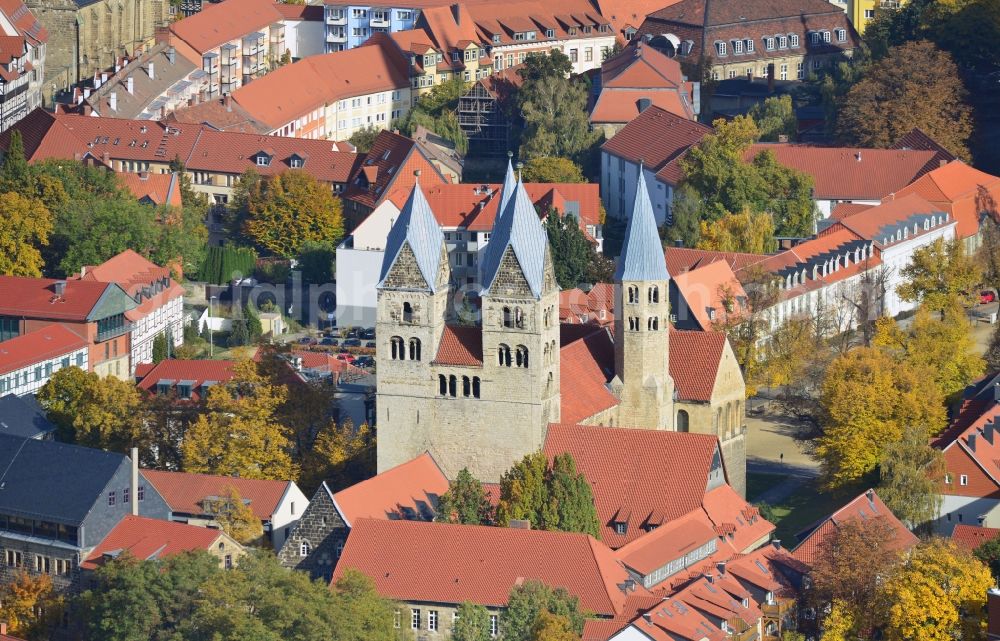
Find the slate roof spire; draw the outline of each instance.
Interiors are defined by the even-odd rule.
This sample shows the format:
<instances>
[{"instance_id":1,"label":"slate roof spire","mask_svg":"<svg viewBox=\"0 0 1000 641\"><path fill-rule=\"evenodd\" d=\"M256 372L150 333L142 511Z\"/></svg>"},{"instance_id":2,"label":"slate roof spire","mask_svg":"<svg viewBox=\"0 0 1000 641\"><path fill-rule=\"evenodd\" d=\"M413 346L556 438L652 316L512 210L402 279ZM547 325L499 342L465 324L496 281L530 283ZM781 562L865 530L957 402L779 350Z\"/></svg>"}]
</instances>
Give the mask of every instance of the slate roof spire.
<instances>
[{"instance_id":1,"label":"slate roof spire","mask_svg":"<svg viewBox=\"0 0 1000 641\"><path fill-rule=\"evenodd\" d=\"M666 267L665 257L645 179L643 166L640 162L639 176L633 208L628 223L614 278L615 282L665 280L669 278Z\"/></svg>"},{"instance_id":2,"label":"slate roof spire","mask_svg":"<svg viewBox=\"0 0 1000 641\"><path fill-rule=\"evenodd\" d=\"M508 247L512 248L524 276L535 298L539 299L542 294L545 270L545 262L548 250L548 238L533 204L524 187L523 182L518 181L508 202L504 214L496 219L490 238L490 245L494 251L488 251L483 264L483 292L488 294L500 270L502 261Z\"/></svg>"},{"instance_id":3,"label":"slate roof spire","mask_svg":"<svg viewBox=\"0 0 1000 641\"><path fill-rule=\"evenodd\" d=\"M437 288L436 278L444 242L444 235L420 187L418 170L415 174L417 178L410 195L399 214L388 235L378 286L380 289L404 246L408 245L416 260L419 269L431 292L435 292Z\"/></svg>"},{"instance_id":4,"label":"slate roof spire","mask_svg":"<svg viewBox=\"0 0 1000 641\"><path fill-rule=\"evenodd\" d=\"M508 165L500 196L500 201L497 213L498 218L503 215L510 200L516 189L517 178L515 176L511 158L513 154L508 151Z\"/></svg>"}]
</instances>

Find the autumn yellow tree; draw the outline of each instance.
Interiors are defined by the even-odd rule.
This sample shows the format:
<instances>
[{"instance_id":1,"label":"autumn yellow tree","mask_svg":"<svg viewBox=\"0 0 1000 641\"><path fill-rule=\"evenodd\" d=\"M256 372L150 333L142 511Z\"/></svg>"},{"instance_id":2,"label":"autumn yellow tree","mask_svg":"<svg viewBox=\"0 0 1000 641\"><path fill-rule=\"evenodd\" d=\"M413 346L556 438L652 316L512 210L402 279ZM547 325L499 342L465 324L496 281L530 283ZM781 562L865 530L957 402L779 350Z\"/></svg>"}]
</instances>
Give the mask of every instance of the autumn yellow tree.
<instances>
[{"instance_id":1,"label":"autumn yellow tree","mask_svg":"<svg viewBox=\"0 0 1000 641\"><path fill-rule=\"evenodd\" d=\"M982 280L981 267L974 257L967 255L961 240L946 241L940 238L932 243L916 250L910 263L900 271L905 282L897 288L897 292L904 301L917 302L931 311L937 311L944 315L945 310L956 305L967 307L976 302L976 288Z\"/></svg>"},{"instance_id":2,"label":"autumn yellow tree","mask_svg":"<svg viewBox=\"0 0 1000 641\"><path fill-rule=\"evenodd\" d=\"M203 506L205 513L212 515L225 532L242 544L258 543L263 535L263 524L256 516L235 487L228 486L223 496L207 499Z\"/></svg>"},{"instance_id":3,"label":"autumn yellow tree","mask_svg":"<svg viewBox=\"0 0 1000 641\"><path fill-rule=\"evenodd\" d=\"M986 593L994 584L988 568L970 553L960 549L951 541L937 538L920 544L907 555L903 563L881 583L881 590L889 604L887 622L885 629L889 641L951 641L956 638L967 639L982 638Z\"/></svg>"},{"instance_id":4,"label":"autumn yellow tree","mask_svg":"<svg viewBox=\"0 0 1000 641\"><path fill-rule=\"evenodd\" d=\"M0 193L0 275L40 277L44 262L39 247L48 245L49 236L53 228L53 216L41 201L27 197L15 192Z\"/></svg>"},{"instance_id":5,"label":"autumn yellow tree","mask_svg":"<svg viewBox=\"0 0 1000 641\"><path fill-rule=\"evenodd\" d=\"M300 486L307 489L315 489L324 481L328 481L335 490L349 486L374 474L375 443L372 431L366 423L356 429L349 419L339 426L332 421L320 431L311 447L302 457L302 470L300 478Z\"/></svg>"},{"instance_id":6,"label":"autumn yellow tree","mask_svg":"<svg viewBox=\"0 0 1000 641\"><path fill-rule=\"evenodd\" d=\"M298 470L292 459L288 428L276 420L276 411L286 398L287 392L285 386L273 384L258 372L256 363L248 359L235 365L234 378L228 384L212 387L209 392L205 411L189 428L181 448L185 471L237 476L245 478L290 480L296 478Z\"/></svg>"},{"instance_id":7,"label":"autumn yellow tree","mask_svg":"<svg viewBox=\"0 0 1000 641\"><path fill-rule=\"evenodd\" d=\"M700 221L700 237L697 245L698 249L733 252L756 253L761 254L773 251L776 247L774 236L774 224L772 216L766 212L754 212L746 209L740 213L729 213L714 221Z\"/></svg>"},{"instance_id":8,"label":"autumn yellow tree","mask_svg":"<svg viewBox=\"0 0 1000 641\"><path fill-rule=\"evenodd\" d=\"M853 637L854 619L847 606L841 599L835 599L830 608L830 612L823 618L821 627L822 633L819 641L852 641Z\"/></svg>"},{"instance_id":9,"label":"autumn yellow tree","mask_svg":"<svg viewBox=\"0 0 1000 641\"><path fill-rule=\"evenodd\" d=\"M6 621L12 633L24 636L39 637L47 626L60 618L63 606L63 598L54 592L50 576L46 574L33 575L22 569L17 573L12 581L0 587L0 621Z\"/></svg>"},{"instance_id":10,"label":"autumn yellow tree","mask_svg":"<svg viewBox=\"0 0 1000 641\"><path fill-rule=\"evenodd\" d=\"M344 230L341 200L333 195L329 185L322 183L303 171L291 170L263 182L258 194L253 195L248 205L245 231L254 242L280 256L289 257L297 256L304 244L311 241L335 246L342 237Z\"/></svg>"},{"instance_id":11,"label":"autumn yellow tree","mask_svg":"<svg viewBox=\"0 0 1000 641\"><path fill-rule=\"evenodd\" d=\"M547 610L541 610L535 620L530 635L530 641L579 641L580 637L573 629L570 621L567 616L552 613Z\"/></svg>"}]
</instances>

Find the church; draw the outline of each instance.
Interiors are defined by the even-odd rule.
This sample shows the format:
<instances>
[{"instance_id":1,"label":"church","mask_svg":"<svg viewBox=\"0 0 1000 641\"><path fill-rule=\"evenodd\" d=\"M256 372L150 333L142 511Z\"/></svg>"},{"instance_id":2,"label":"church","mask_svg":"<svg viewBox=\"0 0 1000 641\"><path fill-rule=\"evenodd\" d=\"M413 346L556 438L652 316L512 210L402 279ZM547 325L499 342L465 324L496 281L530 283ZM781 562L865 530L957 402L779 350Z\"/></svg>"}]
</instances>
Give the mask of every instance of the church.
<instances>
[{"instance_id":1,"label":"church","mask_svg":"<svg viewBox=\"0 0 1000 641\"><path fill-rule=\"evenodd\" d=\"M675 330L670 323L669 276L645 181L641 176L614 278L614 328L584 325L559 325L560 296L545 228L524 188L509 164L497 215L479 264L480 323L460 323L446 240L418 182L389 232L377 291L377 464L379 473L429 451L449 479L465 467L482 482L496 482L513 463L542 448L549 425L561 423L685 431L718 435L729 481L739 493L745 493L745 385L733 351L723 333Z\"/></svg>"}]
</instances>

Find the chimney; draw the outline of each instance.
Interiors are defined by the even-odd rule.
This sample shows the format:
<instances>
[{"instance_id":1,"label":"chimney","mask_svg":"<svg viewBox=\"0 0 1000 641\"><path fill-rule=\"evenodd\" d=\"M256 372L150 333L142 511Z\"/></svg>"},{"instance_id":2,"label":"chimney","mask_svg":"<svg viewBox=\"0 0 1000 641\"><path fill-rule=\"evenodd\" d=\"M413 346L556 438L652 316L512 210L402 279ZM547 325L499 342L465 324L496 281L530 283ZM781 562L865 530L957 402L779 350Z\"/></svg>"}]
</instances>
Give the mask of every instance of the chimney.
<instances>
[{"instance_id":1,"label":"chimney","mask_svg":"<svg viewBox=\"0 0 1000 641\"><path fill-rule=\"evenodd\" d=\"M716 563L716 565L718 572L720 576L725 576L726 570L726 563L725 561L721 561Z\"/></svg>"},{"instance_id":2,"label":"chimney","mask_svg":"<svg viewBox=\"0 0 1000 641\"><path fill-rule=\"evenodd\" d=\"M460 9L461 5L457 3L451 5L451 10L456 24L461 25Z\"/></svg>"},{"instance_id":3,"label":"chimney","mask_svg":"<svg viewBox=\"0 0 1000 641\"><path fill-rule=\"evenodd\" d=\"M166 105L161 105L160 110L160 120L165 120L167 114L167 110Z\"/></svg>"},{"instance_id":4,"label":"chimney","mask_svg":"<svg viewBox=\"0 0 1000 641\"><path fill-rule=\"evenodd\" d=\"M525 519L512 519L509 523L509 527L513 529L517 529L530 530L531 526L530 521Z\"/></svg>"},{"instance_id":5,"label":"chimney","mask_svg":"<svg viewBox=\"0 0 1000 641\"><path fill-rule=\"evenodd\" d=\"M231 94L227 94L223 98L223 106L225 107L227 112L232 112L232 107Z\"/></svg>"},{"instance_id":6,"label":"chimney","mask_svg":"<svg viewBox=\"0 0 1000 641\"><path fill-rule=\"evenodd\" d=\"M91 89L88 87L84 87L83 92L83 97L84 99L88 99L90 97L91 93Z\"/></svg>"},{"instance_id":7,"label":"chimney","mask_svg":"<svg viewBox=\"0 0 1000 641\"><path fill-rule=\"evenodd\" d=\"M948 164L948 161L944 159L940 159L939 162L939 167L943 167Z\"/></svg>"},{"instance_id":8,"label":"chimney","mask_svg":"<svg viewBox=\"0 0 1000 641\"><path fill-rule=\"evenodd\" d=\"M644 112L651 104L651 99L647 98L641 98L636 101L636 105L639 113Z\"/></svg>"},{"instance_id":9,"label":"chimney","mask_svg":"<svg viewBox=\"0 0 1000 641\"><path fill-rule=\"evenodd\" d=\"M651 625L652 623L652 616L649 612L642 614L642 619L644 620L646 624ZM998 593L998 598L1000 598L1000 593Z\"/></svg>"},{"instance_id":10,"label":"chimney","mask_svg":"<svg viewBox=\"0 0 1000 641\"><path fill-rule=\"evenodd\" d=\"M147 71L148 75L151 80L155 80L155 75L154 64L151 60L148 65L148 69Z\"/></svg>"},{"instance_id":11,"label":"chimney","mask_svg":"<svg viewBox=\"0 0 1000 641\"><path fill-rule=\"evenodd\" d=\"M868 503L873 503L874 501L874 494L875 494L873 489L868 489L865 493L866 499L870 502Z\"/></svg>"},{"instance_id":12,"label":"chimney","mask_svg":"<svg viewBox=\"0 0 1000 641\"><path fill-rule=\"evenodd\" d=\"M862 158L862 155L860 151L858 151L855 155L856 160L857 162L861 162Z\"/></svg>"},{"instance_id":13,"label":"chimney","mask_svg":"<svg viewBox=\"0 0 1000 641\"><path fill-rule=\"evenodd\" d=\"M86 266L82 266L80 272L80 276L81 278L85 277L86 273Z\"/></svg>"},{"instance_id":14,"label":"chimney","mask_svg":"<svg viewBox=\"0 0 1000 641\"><path fill-rule=\"evenodd\" d=\"M715 578L712 572L706 572L704 576L709 583L714 583Z\"/></svg>"},{"instance_id":15,"label":"chimney","mask_svg":"<svg viewBox=\"0 0 1000 641\"><path fill-rule=\"evenodd\" d=\"M983 437L990 445L994 445L994 436L995 426L993 421L988 421L985 425L983 429Z\"/></svg>"},{"instance_id":16,"label":"chimney","mask_svg":"<svg viewBox=\"0 0 1000 641\"><path fill-rule=\"evenodd\" d=\"M101 75L101 85L105 84L108 80L108 76L107 72L102 72Z\"/></svg>"},{"instance_id":17,"label":"chimney","mask_svg":"<svg viewBox=\"0 0 1000 641\"><path fill-rule=\"evenodd\" d=\"M166 51L166 56L169 64L174 65L176 58L176 51L174 46L169 46Z\"/></svg>"},{"instance_id":18,"label":"chimney","mask_svg":"<svg viewBox=\"0 0 1000 641\"><path fill-rule=\"evenodd\" d=\"M684 247L684 243L683 239L675 239L674 242L674 246L678 248L682 248Z\"/></svg>"},{"instance_id":19,"label":"chimney","mask_svg":"<svg viewBox=\"0 0 1000 641\"><path fill-rule=\"evenodd\" d=\"M130 484L131 514L137 517L139 513L138 504L138 487L139 479L138 447L131 447L131 479Z\"/></svg>"},{"instance_id":20,"label":"chimney","mask_svg":"<svg viewBox=\"0 0 1000 641\"><path fill-rule=\"evenodd\" d=\"M969 448L972 452L976 451L976 434L970 434L967 439L967 444Z\"/></svg>"},{"instance_id":21,"label":"chimney","mask_svg":"<svg viewBox=\"0 0 1000 641\"><path fill-rule=\"evenodd\" d=\"M134 94L134 80L133 76L129 76L126 80L126 87L129 94L132 95Z\"/></svg>"},{"instance_id":22,"label":"chimney","mask_svg":"<svg viewBox=\"0 0 1000 641\"><path fill-rule=\"evenodd\" d=\"M113 111L117 111L117 91L112 91L109 95L109 108Z\"/></svg>"},{"instance_id":23,"label":"chimney","mask_svg":"<svg viewBox=\"0 0 1000 641\"><path fill-rule=\"evenodd\" d=\"M781 548L781 540L779 539L773 539L771 543L775 550L780 550Z\"/></svg>"},{"instance_id":24,"label":"chimney","mask_svg":"<svg viewBox=\"0 0 1000 641\"><path fill-rule=\"evenodd\" d=\"M60 280L53 283L53 290L56 296L63 296L65 292L66 281Z\"/></svg>"}]
</instances>

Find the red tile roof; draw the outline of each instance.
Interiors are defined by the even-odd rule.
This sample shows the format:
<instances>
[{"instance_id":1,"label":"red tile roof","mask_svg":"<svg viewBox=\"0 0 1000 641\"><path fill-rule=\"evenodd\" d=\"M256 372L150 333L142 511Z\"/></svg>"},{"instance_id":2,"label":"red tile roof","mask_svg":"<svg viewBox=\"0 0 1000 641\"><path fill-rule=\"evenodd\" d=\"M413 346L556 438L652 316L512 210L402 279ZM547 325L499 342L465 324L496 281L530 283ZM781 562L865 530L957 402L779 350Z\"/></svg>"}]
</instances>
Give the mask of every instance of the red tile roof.
<instances>
[{"instance_id":1,"label":"red tile roof","mask_svg":"<svg viewBox=\"0 0 1000 641\"><path fill-rule=\"evenodd\" d=\"M433 364L472 367L482 367L483 362L482 333L480 327L468 326L447 325L444 330L441 339Z\"/></svg>"},{"instance_id":2,"label":"red tile roof","mask_svg":"<svg viewBox=\"0 0 1000 641\"><path fill-rule=\"evenodd\" d=\"M630 122L640 114L640 100L650 100L649 106L653 106L689 119L693 116L689 101L685 100L677 90L649 89L626 89L606 90L601 91L590 113L589 119L592 124L612 123L617 124Z\"/></svg>"},{"instance_id":3,"label":"red tile roof","mask_svg":"<svg viewBox=\"0 0 1000 641\"><path fill-rule=\"evenodd\" d=\"M931 171L898 192L896 196L898 198L911 194L917 194L952 215L957 222L956 234L962 238L973 236L978 232L981 213L987 213L996 220L1000 219L1000 178L978 170L956 160Z\"/></svg>"},{"instance_id":4,"label":"red tile roof","mask_svg":"<svg viewBox=\"0 0 1000 641\"><path fill-rule=\"evenodd\" d=\"M226 496L228 488L234 487L256 517L263 521L270 520L290 486L295 484L291 481L268 480L153 470L142 470L142 474L153 485L175 514L204 515L202 503L206 498Z\"/></svg>"},{"instance_id":5,"label":"red tile roof","mask_svg":"<svg viewBox=\"0 0 1000 641\"><path fill-rule=\"evenodd\" d=\"M203 54L226 43L265 29L272 24L282 21L283 15L275 6L273 0L228 0L218 3L209 3L199 12L170 24L171 35L188 44L197 54ZM195 61L200 64L201 60Z\"/></svg>"},{"instance_id":6,"label":"red tile roof","mask_svg":"<svg viewBox=\"0 0 1000 641\"><path fill-rule=\"evenodd\" d=\"M306 369L331 373L336 381L346 374L351 376L367 374L364 370L336 357L332 352L320 351L293 350L291 355L302 359L302 367Z\"/></svg>"},{"instance_id":7,"label":"red tile roof","mask_svg":"<svg viewBox=\"0 0 1000 641\"><path fill-rule=\"evenodd\" d=\"M884 200L881 204L840 220L821 231L817 240L829 235L840 233L845 229L853 233L859 238L874 241L880 248L884 243L886 230L896 231L895 227L915 215L944 214L943 208L929 202L916 193ZM941 224L953 224L950 220L940 223L929 230L937 230ZM926 233L921 225L913 236ZM889 243L895 242L894 237Z\"/></svg>"},{"instance_id":8,"label":"red tile roof","mask_svg":"<svg viewBox=\"0 0 1000 641\"><path fill-rule=\"evenodd\" d=\"M54 323L25 334L0 342L0 375L10 373L33 364L67 355L88 345L86 340L65 326L58 323Z\"/></svg>"},{"instance_id":9,"label":"red tile roof","mask_svg":"<svg viewBox=\"0 0 1000 641\"><path fill-rule=\"evenodd\" d=\"M694 269L674 275L670 284L676 287L701 330L711 330L716 322L720 322L728 316L736 318L747 312L739 301L746 299L746 293L727 261L719 260ZM733 300L731 311L727 310L724 303L727 296ZM673 312L680 318L681 309L677 309ZM713 310L711 318L709 310Z\"/></svg>"},{"instance_id":10,"label":"red tile roof","mask_svg":"<svg viewBox=\"0 0 1000 641\"><path fill-rule=\"evenodd\" d=\"M719 368L728 341L724 333L713 331L687 331L671 329L669 337L669 368L678 398L685 401L710 402Z\"/></svg>"},{"instance_id":11,"label":"red tile roof","mask_svg":"<svg viewBox=\"0 0 1000 641\"><path fill-rule=\"evenodd\" d=\"M85 268L80 280L116 283L134 299L138 295L141 299L137 308L126 312L126 317L130 320L136 321L148 315L164 305L184 295L184 288L172 279L170 268L158 266L129 248L97 266ZM118 174L122 176L133 176L136 174ZM165 278L166 286L162 285Z\"/></svg>"},{"instance_id":12,"label":"red tile roof","mask_svg":"<svg viewBox=\"0 0 1000 641\"><path fill-rule=\"evenodd\" d=\"M759 143L750 147L745 156L747 161L765 151L770 151L780 164L810 175L814 181L815 198L830 200L879 200L900 190L931 169L929 165L936 155L933 151L824 147L785 143Z\"/></svg>"},{"instance_id":13,"label":"red tile roof","mask_svg":"<svg viewBox=\"0 0 1000 641\"><path fill-rule=\"evenodd\" d=\"M360 519L414 519L432 520L440 496L448 490L449 482L430 454L426 452L416 458L338 492L331 497L346 525L350 527Z\"/></svg>"},{"instance_id":14,"label":"red tile roof","mask_svg":"<svg viewBox=\"0 0 1000 641\"><path fill-rule=\"evenodd\" d=\"M642 162L651 169L658 172L664 172L662 179L672 184L677 184L675 179L680 177L679 168L674 168L675 162L692 146L697 144L707 135L713 133L711 128L652 105L624 127L602 146L602 150L634 163Z\"/></svg>"},{"instance_id":15,"label":"red tile roof","mask_svg":"<svg viewBox=\"0 0 1000 641\"><path fill-rule=\"evenodd\" d=\"M956 158L953 154L924 132L919 128L915 128L897 140L891 147L893 149L909 149L931 151L935 152L936 156L931 165L935 167L954 161Z\"/></svg>"},{"instance_id":16,"label":"red tile roof","mask_svg":"<svg viewBox=\"0 0 1000 641\"><path fill-rule=\"evenodd\" d=\"M152 394L157 392L157 386L160 380L171 381L171 387L176 386L179 381L191 381L191 401L201 400L201 385L206 382L217 384L225 384L233 378L236 361L230 360L198 360L166 359L150 367L136 368L137 385L140 389Z\"/></svg>"},{"instance_id":17,"label":"red tile roof","mask_svg":"<svg viewBox=\"0 0 1000 641\"><path fill-rule=\"evenodd\" d=\"M160 206L167 205L178 208L182 205L179 185L174 174L153 174L146 172L138 173L124 173L118 174L120 179L138 200Z\"/></svg>"},{"instance_id":18,"label":"red tile roof","mask_svg":"<svg viewBox=\"0 0 1000 641\"><path fill-rule=\"evenodd\" d=\"M950 538L960 547L969 551L973 551L980 546L999 537L1000 537L1000 528L996 528L975 526L960 523L955 525Z\"/></svg>"},{"instance_id":19,"label":"red tile roof","mask_svg":"<svg viewBox=\"0 0 1000 641\"><path fill-rule=\"evenodd\" d=\"M405 189L407 196L417 180L413 172L419 169L422 173L420 177L421 186L426 194L432 186L450 183L426 157L415 141L397 133L385 130L379 132L368 153L353 168L344 197L361 205L372 209L391 194ZM374 183L365 171L375 169L376 176Z\"/></svg>"},{"instance_id":20,"label":"red tile roof","mask_svg":"<svg viewBox=\"0 0 1000 641\"><path fill-rule=\"evenodd\" d=\"M839 220L859 213L874 206L869 204L841 202L834 206L829 217L835 220Z\"/></svg>"},{"instance_id":21,"label":"red tile roof","mask_svg":"<svg viewBox=\"0 0 1000 641\"><path fill-rule=\"evenodd\" d=\"M94 570L104 564L107 559L126 551L132 556L140 560L163 559L183 552L200 550L206 551L214 547L220 538L229 539L224 542L234 549L238 549L239 545L220 530L131 515L126 515L105 537L80 565L82 569Z\"/></svg>"},{"instance_id":22,"label":"red tile roof","mask_svg":"<svg viewBox=\"0 0 1000 641\"><path fill-rule=\"evenodd\" d=\"M276 10L281 14L284 20L293 20L322 21L325 14L321 5L293 4L279 2L274 5Z\"/></svg>"},{"instance_id":23,"label":"red tile roof","mask_svg":"<svg viewBox=\"0 0 1000 641\"><path fill-rule=\"evenodd\" d=\"M872 489L860 495L819 523L817 527L803 538L793 552L793 556L802 563L811 564L821 549L824 538L836 530L841 524L862 519L881 518L893 530L894 538L887 543L889 549L904 550L916 544L918 540L900 520L894 515Z\"/></svg>"},{"instance_id":24,"label":"red tile roof","mask_svg":"<svg viewBox=\"0 0 1000 641\"><path fill-rule=\"evenodd\" d=\"M724 252L676 247L665 248L665 258L668 272L673 278L684 272L698 268L716 261L725 261L735 273L751 265L761 262L766 256L758 254Z\"/></svg>"},{"instance_id":25,"label":"red tile roof","mask_svg":"<svg viewBox=\"0 0 1000 641\"><path fill-rule=\"evenodd\" d=\"M53 279L0 276L0 315L62 321L85 321L109 288L120 289L117 285L98 282L74 280L60 281ZM63 296L55 296L54 285L58 282L66 282Z\"/></svg>"},{"instance_id":26,"label":"red tile roof","mask_svg":"<svg viewBox=\"0 0 1000 641\"><path fill-rule=\"evenodd\" d=\"M597 427L562 424L550 424L543 449L548 458L566 452L572 453L578 469L591 485L601 527L601 540L612 548L618 548L644 534L644 527L665 524L701 507L705 495L713 459L718 449L718 439L710 435L615 427ZM617 520L629 524L625 534L616 534L613 523ZM667 477L661 472L666 469L675 470Z\"/></svg>"},{"instance_id":27,"label":"red tile roof","mask_svg":"<svg viewBox=\"0 0 1000 641\"><path fill-rule=\"evenodd\" d=\"M678 63L640 40L634 41L619 54L605 62L601 68L600 92L591 110L590 119L591 123L627 123L639 114L638 101L645 98L650 100L652 105L688 119L694 120L692 88L690 83L685 82Z\"/></svg>"},{"instance_id":28,"label":"red tile roof","mask_svg":"<svg viewBox=\"0 0 1000 641\"><path fill-rule=\"evenodd\" d=\"M355 569L370 577L381 595L398 601L455 604L467 601L491 607L505 607L512 588L528 580L539 580L552 587L562 587L579 598L582 609L600 616L612 616L622 610L627 594L620 586L628 577L626 571L613 557L613 553L600 542L585 534L426 522L359 519L354 525L333 576L333 583L348 569ZM639 586L636 593L646 593Z\"/></svg>"},{"instance_id":29,"label":"red tile roof","mask_svg":"<svg viewBox=\"0 0 1000 641\"><path fill-rule=\"evenodd\" d=\"M754 546L762 539L769 536L775 529L774 525L761 516L757 507L748 503L730 485L724 484L706 493L702 506L715 528L717 534L726 533L728 544L737 552L743 552Z\"/></svg>"},{"instance_id":30,"label":"red tile roof","mask_svg":"<svg viewBox=\"0 0 1000 641\"><path fill-rule=\"evenodd\" d=\"M618 405L618 400L607 387L607 382L614 377L614 346L607 330L598 329L587 336L562 347L560 351L560 392L561 410L560 417L563 422L571 424L579 422Z\"/></svg>"},{"instance_id":31,"label":"red tile roof","mask_svg":"<svg viewBox=\"0 0 1000 641\"><path fill-rule=\"evenodd\" d=\"M667 522L647 534L639 537L617 550L616 556L623 562L625 566L644 576L674 560L679 559L708 543L720 537L701 510L696 509L678 518Z\"/></svg>"},{"instance_id":32,"label":"red tile roof","mask_svg":"<svg viewBox=\"0 0 1000 641\"><path fill-rule=\"evenodd\" d=\"M560 324L577 324L586 323L604 326L611 325L614 319L614 285L607 283L597 283L587 292L577 288L560 291Z\"/></svg>"}]
</instances>

